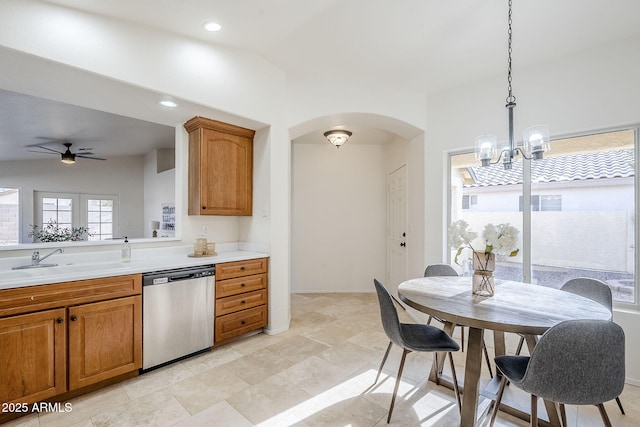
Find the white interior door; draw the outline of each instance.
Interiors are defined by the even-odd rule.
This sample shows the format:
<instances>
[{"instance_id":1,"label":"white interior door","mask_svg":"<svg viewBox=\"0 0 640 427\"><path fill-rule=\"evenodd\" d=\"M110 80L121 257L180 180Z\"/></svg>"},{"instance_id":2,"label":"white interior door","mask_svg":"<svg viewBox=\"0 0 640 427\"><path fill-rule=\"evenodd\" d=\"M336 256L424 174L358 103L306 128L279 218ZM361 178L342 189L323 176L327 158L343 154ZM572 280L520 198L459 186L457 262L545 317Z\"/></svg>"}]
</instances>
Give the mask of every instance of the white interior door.
<instances>
[{"instance_id":1,"label":"white interior door","mask_svg":"<svg viewBox=\"0 0 640 427\"><path fill-rule=\"evenodd\" d=\"M407 232L407 176L406 165L404 165L389 174L388 179L388 223L387 242L388 264L388 276L386 285L395 295L400 282L408 279Z\"/></svg>"}]
</instances>

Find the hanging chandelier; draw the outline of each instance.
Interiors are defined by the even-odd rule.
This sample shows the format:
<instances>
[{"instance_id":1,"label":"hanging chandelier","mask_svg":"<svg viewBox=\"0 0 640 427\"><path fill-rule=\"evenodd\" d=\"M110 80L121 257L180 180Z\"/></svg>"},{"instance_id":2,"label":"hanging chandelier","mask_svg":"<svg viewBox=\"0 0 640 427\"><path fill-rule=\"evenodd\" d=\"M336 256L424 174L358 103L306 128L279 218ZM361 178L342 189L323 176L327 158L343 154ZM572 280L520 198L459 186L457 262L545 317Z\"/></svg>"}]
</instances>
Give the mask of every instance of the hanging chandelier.
<instances>
[{"instance_id":1,"label":"hanging chandelier","mask_svg":"<svg viewBox=\"0 0 640 427\"><path fill-rule=\"evenodd\" d=\"M514 138L513 110L516 105L516 98L513 94L512 85L512 0L508 0L508 66L507 71L508 93L505 106L508 110L508 120L509 126L508 141L503 141L498 147L496 135L482 135L475 138L475 148L476 160L480 161L483 167L498 163L502 159L504 169L511 169L513 161L517 159L518 154L529 160L542 160L544 152L550 151L549 131L546 125L535 125L524 129L522 146L518 146Z\"/></svg>"}]
</instances>

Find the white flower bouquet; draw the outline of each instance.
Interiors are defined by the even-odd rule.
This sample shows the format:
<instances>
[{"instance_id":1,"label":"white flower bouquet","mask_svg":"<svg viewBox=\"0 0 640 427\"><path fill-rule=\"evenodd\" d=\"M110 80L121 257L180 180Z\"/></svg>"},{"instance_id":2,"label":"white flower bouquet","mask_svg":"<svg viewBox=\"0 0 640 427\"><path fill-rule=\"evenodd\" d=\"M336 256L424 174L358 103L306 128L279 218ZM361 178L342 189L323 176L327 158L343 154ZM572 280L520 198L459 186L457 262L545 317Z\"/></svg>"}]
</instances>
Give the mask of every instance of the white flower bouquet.
<instances>
[{"instance_id":1,"label":"white flower bouquet","mask_svg":"<svg viewBox=\"0 0 640 427\"><path fill-rule=\"evenodd\" d=\"M472 244L478 237L477 233L469 229L468 223L463 220L459 220L452 223L448 229L448 239L449 245L453 248L457 248L457 252L454 261L456 264L460 265L458 258L465 248L471 249L476 257L480 256L476 252L482 252L486 255L493 253L494 254L512 257L517 255L519 251L517 247L519 230L508 223L495 225L490 223L486 225L482 234L482 238L484 242L484 251L476 250ZM489 257L485 256L484 264L488 263ZM477 261L482 262L479 258ZM484 269L487 269L485 264Z\"/></svg>"}]
</instances>

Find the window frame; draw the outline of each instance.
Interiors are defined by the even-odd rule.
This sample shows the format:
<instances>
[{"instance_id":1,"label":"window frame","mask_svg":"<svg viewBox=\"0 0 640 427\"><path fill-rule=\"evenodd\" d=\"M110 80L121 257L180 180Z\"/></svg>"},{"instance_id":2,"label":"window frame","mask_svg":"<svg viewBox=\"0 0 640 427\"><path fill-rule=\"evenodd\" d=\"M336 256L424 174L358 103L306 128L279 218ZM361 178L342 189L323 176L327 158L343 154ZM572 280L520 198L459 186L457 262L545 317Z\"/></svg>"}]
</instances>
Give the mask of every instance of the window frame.
<instances>
[{"instance_id":1,"label":"window frame","mask_svg":"<svg viewBox=\"0 0 640 427\"><path fill-rule=\"evenodd\" d=\"M634 265L634 302L613 301L614 307L619 308L640 311L640 289L638 268L640 264L640 237L639 222L637 216L639 211L640 191L640 123L634 125L591 130L577 133L559 135L552 137L551 141L561 140L629 130L634 131L634 205L635 217L633 241L635 246L633 259ZM523 282L531 283L532 270L531 247L531 209L523 211L523 247L520 252L523 258L522 266L523 272ZM443 217L447 219L447 225L451 223L453 202L451 193L452 181L451 158L457 155L473 153L473 148L454 150L448 152L446 184L446 193L447 206L444 207L446 211ZM532 196L531 189L530 168L526 167L523 178L521 199L523 200L522 206L530 205ZM447 237L446 230L444 236L445 258L451 263L451 252L446 244ZM530 160L521 159L517 161L530 162Z\"/></svg>"}]
</instances>

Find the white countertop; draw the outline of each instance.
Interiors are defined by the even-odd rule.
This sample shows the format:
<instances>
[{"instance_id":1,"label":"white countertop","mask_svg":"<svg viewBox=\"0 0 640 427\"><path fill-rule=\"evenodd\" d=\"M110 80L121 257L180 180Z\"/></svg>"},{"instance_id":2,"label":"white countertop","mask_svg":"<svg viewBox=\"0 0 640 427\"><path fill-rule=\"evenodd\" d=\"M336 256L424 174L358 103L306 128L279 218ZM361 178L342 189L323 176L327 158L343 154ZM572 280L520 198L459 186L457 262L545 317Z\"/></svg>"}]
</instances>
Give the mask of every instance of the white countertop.
<instances>
[{"instance_id":1,"label":"white countertop","mask_svg":"<svg viewBox=\"0 0 640 427\"><path fill-rule=\"evenodd\" d=\"M214 264L258 258L269 257L268 253L245 250L239 250L235 244L228 245L219 245L216 250L218 255L210 257L189 257L188 254L193 251L193 246L183 246L132 250L131 262L123 263L119 257L120 251L110 251L90 253L60 254L55 254L43 261L43 264L50 263L58 263L56 267L48 267L13 270L12 266L27 265L31 263L30 257L17 257L13 259L2 259L0 263L0 290L5 289L105 277L151 272L191 266ZM42 251L42 255L46 255L50 251Z\"/></svg>"}]
</instances>

